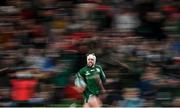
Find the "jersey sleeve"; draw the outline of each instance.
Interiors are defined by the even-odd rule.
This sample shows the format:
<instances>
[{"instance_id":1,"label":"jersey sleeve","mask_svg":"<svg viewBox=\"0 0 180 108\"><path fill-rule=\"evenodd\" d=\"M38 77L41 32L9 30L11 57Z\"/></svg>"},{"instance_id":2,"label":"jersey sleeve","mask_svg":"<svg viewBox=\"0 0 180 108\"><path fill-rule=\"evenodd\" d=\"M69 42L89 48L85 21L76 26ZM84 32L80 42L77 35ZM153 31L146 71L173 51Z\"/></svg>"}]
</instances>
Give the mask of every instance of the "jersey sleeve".
<instances>
[{"instance_id":1,"label":"jersey sleeve","mask_svg":"<svg viewBox=\"0 0 180 108\"><path fill-rule=\"evenodd\" d=\"M104 82L106 81L106 76L104 72L101 67L102 66L98 66L98 67L100 70L100 77L103 83Z\"/></svg>"},{"instance_id":2,"label":"jersey sleeve","mask_svg":"<svg viewBox=\"0 0 180 108\"><path fill-rule=\"evenodd\" d=\"M78 73L77 72L76 77L83 79L85 82L84 74L83 70L84 72L84 68L83 68L81 69L80 69Z\"/></svg>"},{"instance_id":3,"label":"jersey sleeve","mask_svg":"<svg viewBox=\"0 0 180 108\"><path fill-rule=\"evenodd\" d=\"M80 71L76 73L74 81L74 83L77 87L81 87L84 86L85 81L84 80L84 79L81 74L82 74L82 73L81 69Z\"/></svg>"},{"instance_id":4,"label":"jersey sleeve","mask_svg":"<svg viewBox=\"0 0 180 108\"><path fill-rule=\"evenodd\" d=\"M83 76L81 70L76 74L76 77L80 78L84 78L81 76Z\"/></svg>"}]
</instances>

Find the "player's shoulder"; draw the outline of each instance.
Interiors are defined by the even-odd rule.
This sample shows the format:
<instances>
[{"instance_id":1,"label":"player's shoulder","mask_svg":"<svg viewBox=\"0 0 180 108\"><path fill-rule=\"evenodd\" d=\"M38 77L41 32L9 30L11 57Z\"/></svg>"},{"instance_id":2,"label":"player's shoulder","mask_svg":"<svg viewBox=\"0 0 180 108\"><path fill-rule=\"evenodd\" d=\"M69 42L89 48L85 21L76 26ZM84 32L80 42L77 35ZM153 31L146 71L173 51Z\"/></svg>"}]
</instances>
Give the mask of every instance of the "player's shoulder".
<instances>
[{"instance_id":1,"label":"player's shoulder","mask_svg":"<svg viewBox=\"0 0 180 108\"><path fill-rule=\"evenodd\" d=\"M81 70L85 70L89 67L85 66L81 68Z\"/></svg>"},{"instance_id":2,"label":"player's shoulder","mask_svg":"<svg viewBox=\"0 0 180 108\"><path fill-rule=\"evenodd\" d=\"M103 68L99 65L94 66L97 68Z\"/></svg>"},{"instance_id":3,"label":"player's shoulder","mask_svg":"<svg viewBox=\"0 0 180 108\"><path fill-rule=\"evenodd\" d=\"M83 72L87 70L87 66L85 66L81 68L79 72L83 73Z\"/></svg>"}]
</instances>

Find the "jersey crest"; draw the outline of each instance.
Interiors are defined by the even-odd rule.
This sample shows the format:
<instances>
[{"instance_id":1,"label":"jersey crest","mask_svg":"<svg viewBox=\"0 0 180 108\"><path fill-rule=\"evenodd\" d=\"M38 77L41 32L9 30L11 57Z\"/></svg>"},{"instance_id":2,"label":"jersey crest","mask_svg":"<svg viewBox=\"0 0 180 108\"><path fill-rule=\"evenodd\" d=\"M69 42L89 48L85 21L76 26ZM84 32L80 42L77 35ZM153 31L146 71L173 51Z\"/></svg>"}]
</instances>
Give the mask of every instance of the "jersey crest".
<instances>
[{"instance_id":1,"label":"jersey crest","mask_svg":"<svg viewBox=\"0 0 180 108\"><path fill-rule=\"evenodd\" d=\"M86 71L85 75L88 76L86 75L90 75L89 71Z\"/></svg>"}]
</instances>

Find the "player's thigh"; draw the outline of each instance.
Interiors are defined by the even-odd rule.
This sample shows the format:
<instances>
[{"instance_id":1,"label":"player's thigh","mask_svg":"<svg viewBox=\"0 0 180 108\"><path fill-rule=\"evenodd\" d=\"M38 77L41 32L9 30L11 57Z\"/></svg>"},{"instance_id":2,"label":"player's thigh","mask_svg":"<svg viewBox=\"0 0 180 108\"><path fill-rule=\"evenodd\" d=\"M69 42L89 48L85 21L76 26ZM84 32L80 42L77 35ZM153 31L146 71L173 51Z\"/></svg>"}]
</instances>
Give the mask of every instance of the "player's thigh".
<instances>
[{"instance_id":1,"label":"player's thigh","mask_svg":"<svg viewBox=\"0 0 180 108\"><path fill-rule=\"evenodd\" d=\"M83 108L90 108L90 105L88 103L84 103Z\"/></svg>"},{"instance_id":2,"label":"player's thigh","mask_svg":"<svg viewBox=\"0 0 180 108\"><path fill-rule=\"evenodd\" d=\"M101 100L96 96L93 96L89 97L89 98L88 102L89 106L94 107L98 107L102 106Z\"/></svg>"}]
</instances>

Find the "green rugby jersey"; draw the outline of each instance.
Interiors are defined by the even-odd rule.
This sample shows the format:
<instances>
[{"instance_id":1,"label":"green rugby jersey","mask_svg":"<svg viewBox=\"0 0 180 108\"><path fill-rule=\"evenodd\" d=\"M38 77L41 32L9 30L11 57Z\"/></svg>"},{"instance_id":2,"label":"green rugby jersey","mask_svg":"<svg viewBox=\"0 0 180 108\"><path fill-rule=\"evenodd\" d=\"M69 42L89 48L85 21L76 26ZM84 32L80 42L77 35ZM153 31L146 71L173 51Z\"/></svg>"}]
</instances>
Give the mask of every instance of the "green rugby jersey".
<instances>
[{"instance_id":1,"label":"green rugby jersey","mask_svg":"<svg viewBox=\"0 0 180 108\"><path fill-rule=\"evenodd\" d=\"M86 66L81 69L80 70L77 74L78 77L82 77L86 83L86 88L84 92L84 96L87 101L89 97L89 95L98 95L100 93L101 89L97 82L97 78L101 80L103 82L104 82L106 78L104 73L101 67L102 66L96 65L94 67L90 67Z\"/></svg>"}]
</instances>

